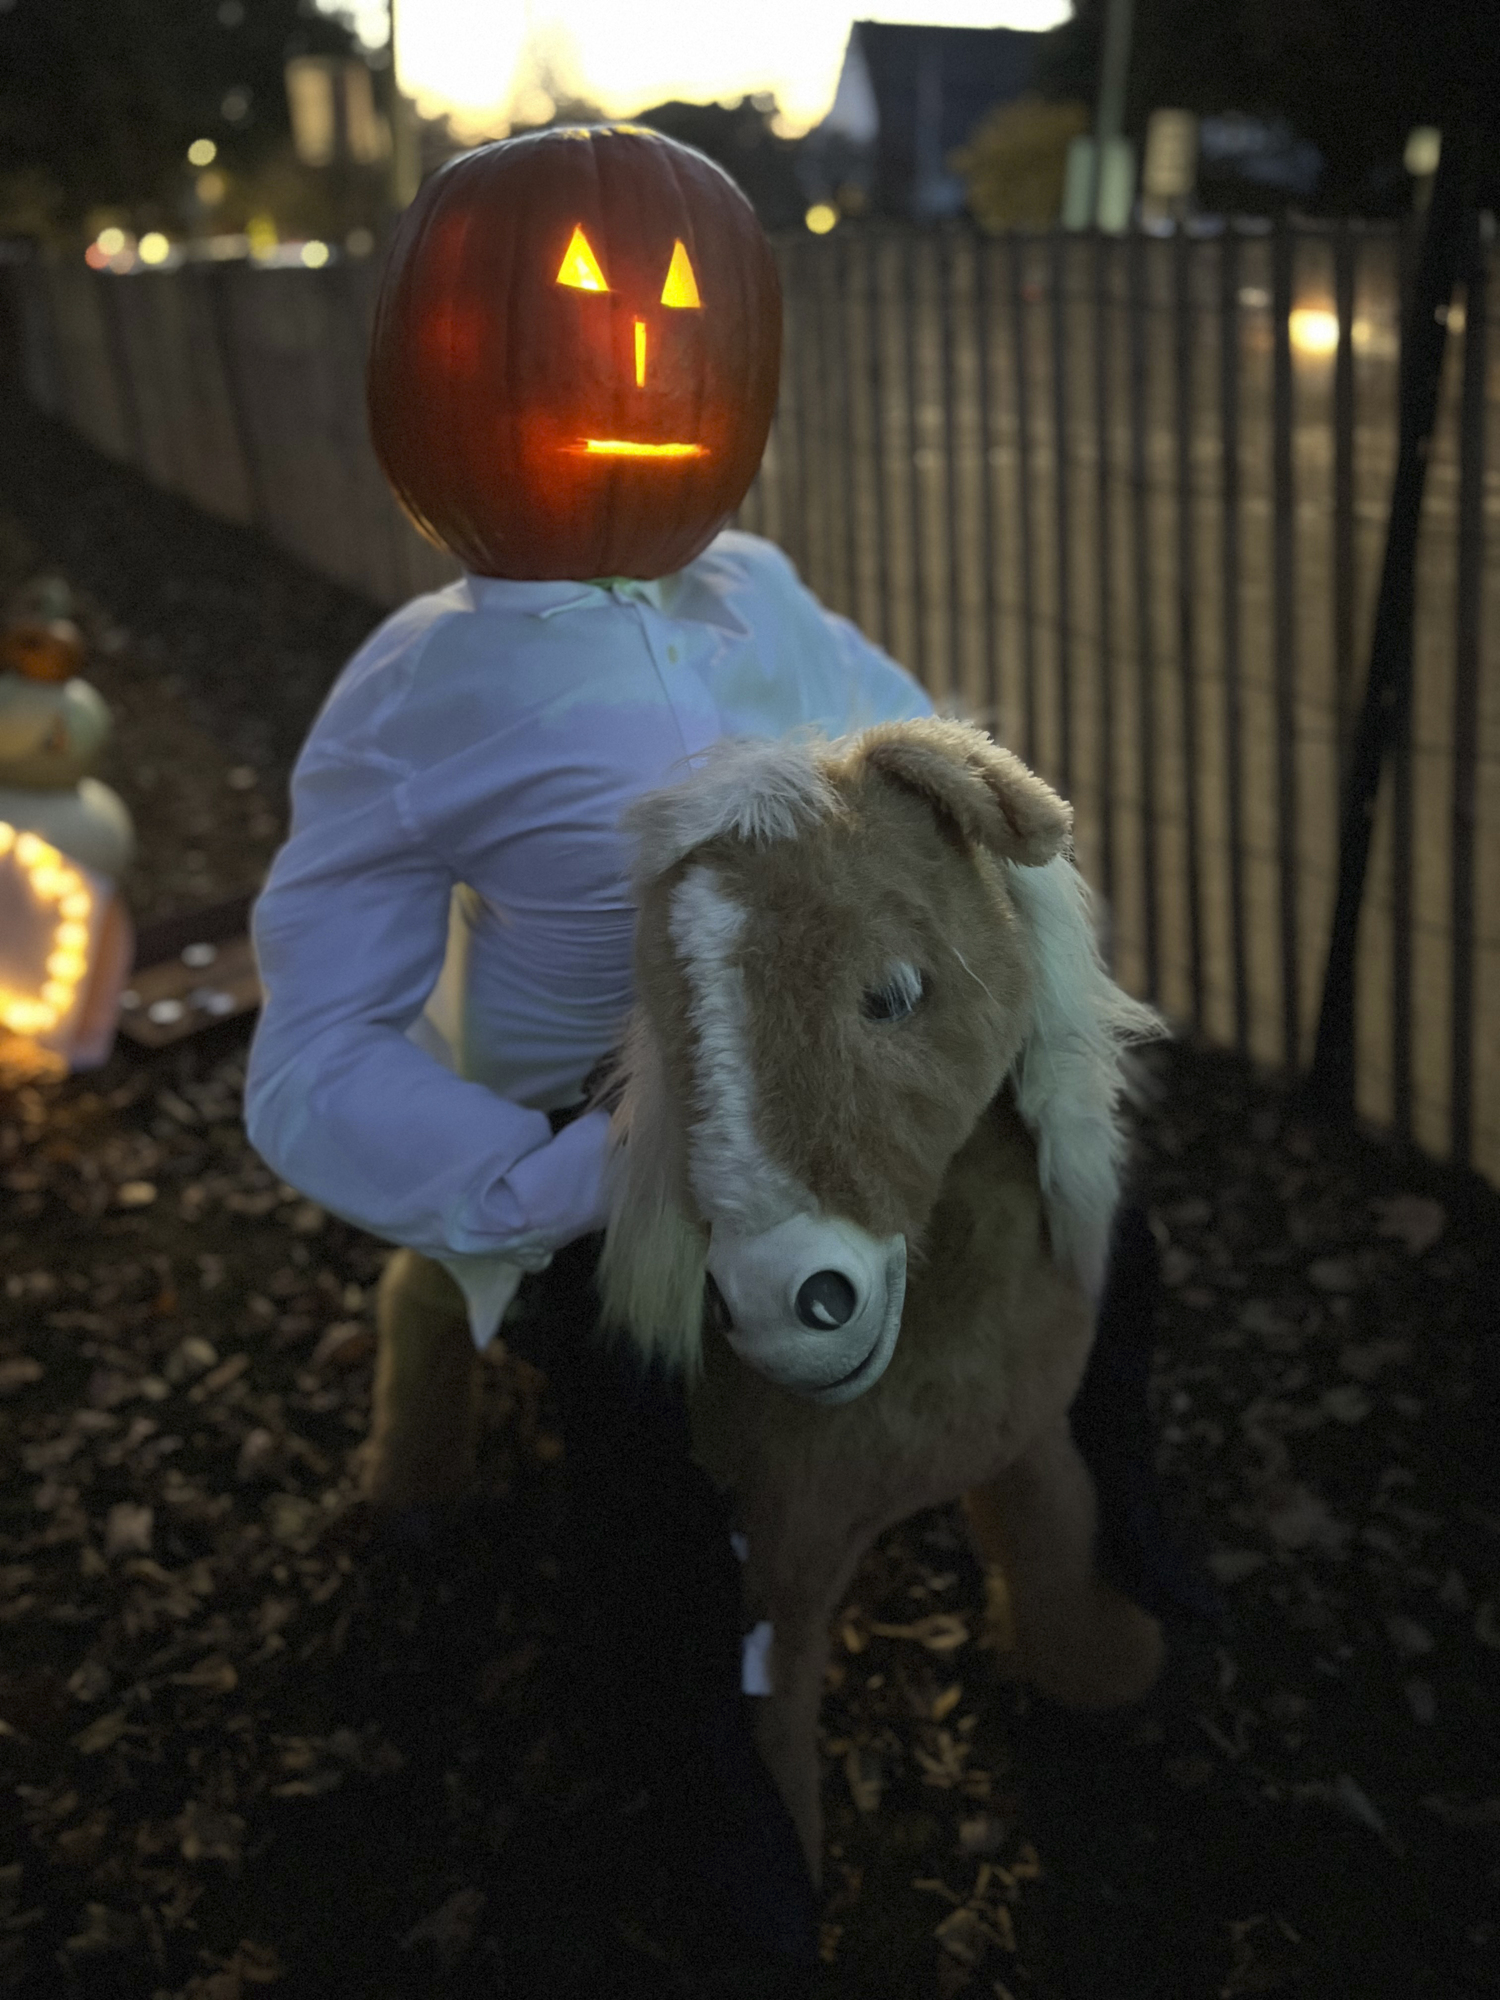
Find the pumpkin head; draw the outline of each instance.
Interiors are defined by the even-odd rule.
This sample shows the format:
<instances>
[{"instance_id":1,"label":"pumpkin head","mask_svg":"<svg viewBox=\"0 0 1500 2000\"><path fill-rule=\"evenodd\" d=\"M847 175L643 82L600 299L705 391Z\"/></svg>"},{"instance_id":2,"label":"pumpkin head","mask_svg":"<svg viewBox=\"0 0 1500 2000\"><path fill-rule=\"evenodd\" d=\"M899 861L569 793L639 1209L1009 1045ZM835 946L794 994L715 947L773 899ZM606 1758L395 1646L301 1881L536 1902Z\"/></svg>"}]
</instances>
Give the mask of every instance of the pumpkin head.
<instances>
[{"instance_id":1,"label":"pumpkin head","mask_svg":"<svg viewBox=\"0 0 1500 2000\"><path fill-rule=\"evenodd\" d=\"M48 682L65 682L79 673L84 663L85 649L81 633L71 620L59 617L50 619L22 619L0 634L0 667L13 670L30 679Z\"/></svg>"},{"instance_id":2,"label":"pumpkin head","mask_svg":"<svg viewBox=\"0 0 1500 2000\"><path fill-rule=\"evenodd\" d=\"M480 148L448 163L426 182L396 230L375 314L367 381L372 438L383 469L416 526L477 574L534 580L664 576L692 561L731 517L756 474L777 396L782 315L774 256L749 203L719 166L675 141L629 125L552 129Z\"/></svg>"}]
</instances>

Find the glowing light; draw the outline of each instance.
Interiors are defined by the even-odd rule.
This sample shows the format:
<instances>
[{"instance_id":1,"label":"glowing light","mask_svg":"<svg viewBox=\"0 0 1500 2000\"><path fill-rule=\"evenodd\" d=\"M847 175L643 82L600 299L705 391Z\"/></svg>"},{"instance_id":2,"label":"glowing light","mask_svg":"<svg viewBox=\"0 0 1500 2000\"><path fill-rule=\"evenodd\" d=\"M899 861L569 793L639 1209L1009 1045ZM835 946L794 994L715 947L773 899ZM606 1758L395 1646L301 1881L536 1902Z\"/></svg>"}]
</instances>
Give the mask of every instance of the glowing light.
<instances>
[{"instance_id":1,"label":"glowing light","mask_svg":"<svg viewBox=\"0 0 1500 2000\"><path fill-rule=\"evenodd\" d=\"M661 298L661 304L676 308L701 308L701 301L692 267L683 243L679 240L674 243L673 255Z\"/></svg>"},{"instance_id":2,"label":"glowing light","mask_svg":"<svg viewBox=\"0 0 1500 2000\"><path fill-rule=\"evenodd\" d=\"M1304 356L1325 357L1336 352L1339 339L1339 322L1336 314L1323 308L1297 308L1289 315L1289 334L1292 345Z\"/></svg>"},{"instance_id":3,"label":"glowing light","mask_svg":"<svg viewBox=\"0 0 1500 2000\"><path fill-rule=\"evenodd\" d=\"M107 258L118 255L126 246L126 236L123 229L113 226L102 229L96 239L96 247Z\"/></svg>"},{"instance_id":4,"label":"glowing light","mask_svg":"<svg viewBox=\"0 0 1500 2000\"><path fill-rule=\"evenodd\" d=\"M0 821L0 857L13 852L16 862L26 873L30 889L39 901L58 903L59 916L44 964L48 976L35 996L0 989L0 1027L13 1035L32 1037L52 1032L74 1007L89 966L85 949L90 935L85 921L93 911L93 898L77 872L51 844L32 833Z\"/></svg>"},{"instance_id":5,"label":"glowing light","mask_svg":"<svg viewBox=\"0 0 1500 2000\"><path fill-rule=\"evenodd\" d=\"M203 137L191 143L187 151L187 159L193 166L201 168L210 166L216 160L218 149L216 144L211 138Z\"/></svg>"},{"instance_id":6,"label":"glowing light","mask_svg":"<svg viewBox=\"0 0 1500 2000\"><path fill-rule=\"evenodd\" d=\"M701 445L680 443L653 444L630 441L585 439L583 443L585 451L590 454L656 458L680 458L704 455L705 448Z\"/></svg>"},{"instance_id":7,"label":"glowing light","mask_svg":"<svg viewBox=\"0 0 1500 2000\"><path fill-rule=\"evenodd\" d=\"M1430 126L1417 126L1410 131L1405 145L1403 163L1408 174L1416 178L1432 175L1436 172L1441 155L1442 143L1441 129Z\"/></svg>"},{"instance_id":8,"label":"glowing light","mask_svg":"<svg viewBox=\"0 0 1500 2000\"><path fill-rule=\"evenodd\" d=\"M636 319L634 323L636 386L644 386L646 374L647 330L644 320Z\"/></svg>"},{"instance_id":9,"label":"glowing light","mask_svg":"<svg viewBox=\"0 0 1500 2000\"><path fill-rule=\"evenodd\" d=\"M594 292L607 292L609 288L594 254L580 226L576 224L556 280L558 284Z\"/></svg>"},{"instance_id":10,"label":"glowing light","mask_svg":"<svg viewBox=\"0 0 1500 2000\"><path fill-rule=\"evenodd\" d=\"M252 257L265 256L276 249L279 240L276 224L272 217L264 213L251 216L246 224L246 232Z\"/></svg>"},{"instance_id":11,"label":"glowing light","mask_svg":"<svg viewBox=\"0 0 1500 2000\"><path fill-rule=\"evenodd\" d=\"M330 252L327 244L318 240L310 240L301 247L300 258L304 266L314 269L321 268L329 262Z\"/></svg>"},{"instance_id":12,"label":"glowing light","mask_svg":"<svg viewBox=\"0 0 1500 2000\"><path fill-rule=\"evenodd\" d=\"M829 232L835 227L839 219L837 209L828 203L816 203L807 210L804 219L806 227L813 233L821 235Z\"/></svg>"},{"instance_id":13,"label":"glowing light","mask_svg":"<svg viewBox=\"0 0 1500 2000\"><path fill-rule=\"evenodd\" d=\"M199 175L196 184L196 192L199 199L206 207L215 207L223 200L228 185L224 175L217 171L208 171Z\"/></svg>"},{"instance_id":14,"label":"glowing light","mask_svg":"<svg viewBox=\"0 0 1500 2000\"><path fill-rule=\"evenodd\" d=\"M158 231L151 231L141 238L138 247L138 253L142 262L152 266L159 265L165 262L170 254L170 244L166 236Z\"/></svg>"},{"instance_id":15,"label":"glowing light","mask_svg":"<svg viewBox=\"0 0 1500 2000\"><path fill-rule=\"evenodd\" d=\"M102 270L108 268L110 260L95 244L91 244L85 251L84 255L86 264L93 270Z\"/></svg>"}]
</instances>

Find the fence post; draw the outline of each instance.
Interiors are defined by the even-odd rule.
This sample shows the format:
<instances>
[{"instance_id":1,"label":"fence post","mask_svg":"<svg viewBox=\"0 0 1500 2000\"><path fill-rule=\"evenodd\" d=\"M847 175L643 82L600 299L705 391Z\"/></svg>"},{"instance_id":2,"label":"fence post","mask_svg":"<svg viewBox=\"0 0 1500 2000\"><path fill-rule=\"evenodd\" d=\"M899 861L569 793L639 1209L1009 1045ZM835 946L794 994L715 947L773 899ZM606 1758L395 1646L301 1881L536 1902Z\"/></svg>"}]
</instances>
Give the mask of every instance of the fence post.
<instances>
[{"instance_id":1,"label":"fence post","mask_svg":"<svg viewBox=\"0 0 1500 2000\"><path fill-rule=\"evenodd\" d=\"M1452 812L1452 1048L1450 1094L1451 1148L1456 1162L1468 1166L1472 1151L1475 848L1480 661L1480 623L1485 541L1484 472L1488 330L1489 247L1478 213L1471 211L1466 232L1464 353L1460 421L1460 482L1454 714L1454 778Z\"/></svg>"},{"instance_id":2,"label":"fence post","mask_svg":"<svg viewBox=\"0 0 1500 2000\"><path fill-rule=\"evenodd\" d=\"M1380 777L1386 751L1406 727L1411 697L1415 558L1427 459L1434 427L1446 332L1446 306L1451 300L1477 183L1476 134L1457 120L1445 136L1414 285L1403 324L1398 457L1365 697L1352 742L1341 827L1339 877L1313 1062L1302 1093L1309 1111L1348 1119L1354 1114L1355 969L1359 920Z\"/></svg>"}]
</instances>

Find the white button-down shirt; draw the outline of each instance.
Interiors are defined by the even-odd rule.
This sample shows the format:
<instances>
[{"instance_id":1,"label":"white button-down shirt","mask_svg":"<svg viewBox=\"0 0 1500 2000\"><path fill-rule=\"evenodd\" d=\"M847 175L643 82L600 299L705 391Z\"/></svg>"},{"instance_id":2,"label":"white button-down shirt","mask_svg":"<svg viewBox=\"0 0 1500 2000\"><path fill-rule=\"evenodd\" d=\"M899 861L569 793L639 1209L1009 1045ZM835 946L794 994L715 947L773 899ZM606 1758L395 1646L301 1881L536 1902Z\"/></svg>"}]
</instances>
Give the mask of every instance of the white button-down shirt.
<instances>
[{"instance_id":1,"label":"white button-down shirt","mask_svg":"<svg viewBox=\"0 0 1500 2000\"><path fill-rule=\"evenodd\" d=\"M780 550L755 536L727 531L687 569L655 582L521 582L472 577L406 605L373 634L343 670L308 738L293 775L293 825L255 909L254 936L266 996L249 1063L245 1112L252 1143L283 1179L357 1227L440 1260L463 1286L477 1344L488 1342L523 1271L544 1269L556 1249L604 1224L607 1113L589 1112L553 1138L545 1112L578 1101L584 1076L620 1040L632 1000L633 909L620 811L637 796L686 774L687 761L723 735L775 737L808 723L835 734L932 710L913 677L814 598Z\"/></svg>"}]
</instances>

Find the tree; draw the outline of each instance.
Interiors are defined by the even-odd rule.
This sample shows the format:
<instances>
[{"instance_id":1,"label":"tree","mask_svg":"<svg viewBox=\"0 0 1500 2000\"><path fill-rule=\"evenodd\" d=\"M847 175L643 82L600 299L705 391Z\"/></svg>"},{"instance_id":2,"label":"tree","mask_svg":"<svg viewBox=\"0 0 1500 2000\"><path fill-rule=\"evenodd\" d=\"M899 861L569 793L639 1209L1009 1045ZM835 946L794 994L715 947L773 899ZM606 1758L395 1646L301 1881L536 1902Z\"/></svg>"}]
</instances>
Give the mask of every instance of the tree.
<instances>
[{"instance_id":1,"label":"tree","mask_svg":"<svg viewBox=\"0 0 1500 2000\"><path fill-rule=\"evenodd\" d=\"M75 227L99 209L125 211L142 226L173 222L189 187L186 150L195 139L212 138L229 173L256 174L290 141L283 66L290 54L349 54L358 47L349 26L320 12L314 0L9 0L0 20L0 227Z\"/></svg>"},{"instance_id":2,"label":"tree","mask_svg":"<svg viewBox=\"0 0 1500 2000\"><path fill-rule=\"evenodd\" d=\"M1409 201L1409 183L1400 163L1407 135L1415 124L1443 125L1487 69L1493 98L1494 38L1487 8L1473 0L1136 0L1126 125L1139 142L1151 109L1169 105L1212 115L1229 111L1285 120L1323 155L1324 169L1314 206L1329 212L1387 213ZM1095 101L1106 0L1075 0L1075 16L1047 37L1039 86L1047 97Z\"/></svg>"},{"instance_id":3,"label":"tree","mask_svg":"<svg viewBox=\"0 0 1500 2000\"><path fill-rule=\"evenodd\" d=\"M950 155L949 164L966 182L968 208L984 228L995 230L1016 227L1049 227L1057 222L1061 209L1068 149L1073 138L1089 130L1087 107L1075 101L1056 102L1029 95L994 108L974 131L967 145Z\"/></svg>"},{"instance_id":4,"label":"tree","mask_svg":"<svg viewBox=\"0 0 1500 2000\"><path fill-rule=\"evenodd\" d=\"M667 102L637 113L633 121L661 132L705 154L723 168L744 192L767 230L784 230L800 225L807 203L796 177L797 142L778 137L771 124L778 111L774 97L742 97L737 104Z\"/></svg>"}]
</instances>

